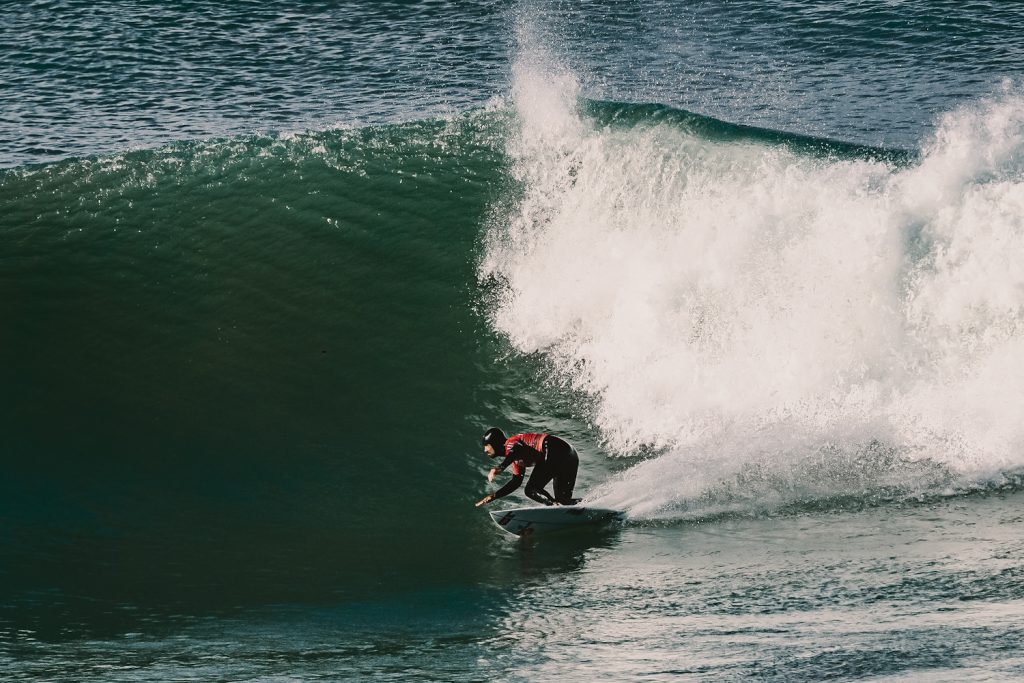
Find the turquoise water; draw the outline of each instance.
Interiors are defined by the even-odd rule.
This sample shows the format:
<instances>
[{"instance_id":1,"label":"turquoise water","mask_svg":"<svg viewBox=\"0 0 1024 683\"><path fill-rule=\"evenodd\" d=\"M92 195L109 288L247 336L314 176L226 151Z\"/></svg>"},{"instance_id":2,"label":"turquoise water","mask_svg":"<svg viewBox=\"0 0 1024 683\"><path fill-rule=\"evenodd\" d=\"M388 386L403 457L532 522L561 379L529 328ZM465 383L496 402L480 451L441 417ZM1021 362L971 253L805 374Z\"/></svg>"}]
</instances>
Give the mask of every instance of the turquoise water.
<instances>
[{"instance_id":1,"label":"turquoise water","mask_svg":"<svg viewBox=\"0 0 1024 683\"><path fill-rule=\"evenodd\" d=\"M549 3L314 3L94 3L50 1L0 8L0 370L0 672L5 680L804 680L1001 680L1022 677L1021 505L1024 303L1016 255L1024 245L1024 97L1019 84L1024 12L1011 3ZM478 437L488 425L564 434L584 456L577 491L628 513L613 529L521 542L505 537L473 503L488 490Z\"/></svg>"}]
</instances>

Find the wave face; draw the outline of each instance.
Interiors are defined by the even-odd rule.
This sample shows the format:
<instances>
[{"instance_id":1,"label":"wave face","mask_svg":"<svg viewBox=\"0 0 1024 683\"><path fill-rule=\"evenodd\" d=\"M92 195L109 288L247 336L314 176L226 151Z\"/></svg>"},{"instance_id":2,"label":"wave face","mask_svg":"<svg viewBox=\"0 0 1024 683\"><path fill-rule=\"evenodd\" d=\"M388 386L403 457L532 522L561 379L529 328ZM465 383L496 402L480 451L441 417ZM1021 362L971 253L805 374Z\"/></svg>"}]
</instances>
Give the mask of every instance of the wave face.
<instances>
[{"instance_id":1,"label":"wave face","mask_svg":"<svg viewBox=\"0 0 1024 683\"><path fill-rule=\"evenodd\" d=\"M4 591L59 588L57 595L151 601L195 599L201 609L397 587L447 575L447 553L461 550L474 523L466 481L477 481L480 402L500 400L480 324L466 303L475 279L472 255L489 202L504 178L503 113L481 111L452 119L338 131L206 141L4 172L0 177L4 249L0 264L0 412L5 476L0 481ZM409 533L411 509L428 510L436 530L422 543L391 540ZM29 610L27 618L50 618L49 610Z\"/></svg>"},{"instance_id":2,"label":"wave face","mask_svg":"<svg viewBox=\"0 0 1024 683\"><path fill-rule=\"evenodd\" d=\"M610 452L629 454L651 449L658 454L610 481L598 496L602 503L628 507L635 516L684 516L724 509L753 509L853 493L867 496L938 492L990 483L1024 465L1024 429L1018 415L1024 396L1024 275L1017 256L1024 247L1024 94L1014 86L943 116L931 140L916 153L830 148L827 141L759 135L710 123L714 136L686 124L687 115L659 118L625 107L616 115L579 105L576 74L527 40L515 68L513 94L520 124L508 148L523 197L513 210L496 218L489 229L479 276L499 281L491 322L521 353L543 353L559 380L592 399L592 418Z\"/></svg>"}]
</instances>

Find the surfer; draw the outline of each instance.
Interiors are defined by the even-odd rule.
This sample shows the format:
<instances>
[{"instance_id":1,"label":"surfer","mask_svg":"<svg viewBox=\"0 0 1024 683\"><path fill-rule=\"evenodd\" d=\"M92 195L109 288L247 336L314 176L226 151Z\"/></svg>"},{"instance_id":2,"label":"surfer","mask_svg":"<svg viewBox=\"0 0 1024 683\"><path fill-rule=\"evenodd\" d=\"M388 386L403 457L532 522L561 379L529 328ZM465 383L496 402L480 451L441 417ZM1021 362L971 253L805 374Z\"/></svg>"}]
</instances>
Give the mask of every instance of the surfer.
<instances>
[{"instance_id":1,"label":"surfer","mask_svg":"<svg viewBox=\"0 0 1024 683\"><path fill-rule=\"evenodd\" d=\"M507 495L518 489L524 480L526 469L530 467L535 468L526 485L525 492L528 497L545 505L572 505L580 501L572 498L579 462L578 454L574 447L563 439L549 434L537 433L525 433L507 437L501 429L493 427L485 432L482 439L484 452L492 459L504 454L502 462L490 470L487 478L490 483L496 476L511 466L513 478L499 489L476 503L477 507ZM553 479L554 497L544 488Z\"/></svg>"}]
</instances>

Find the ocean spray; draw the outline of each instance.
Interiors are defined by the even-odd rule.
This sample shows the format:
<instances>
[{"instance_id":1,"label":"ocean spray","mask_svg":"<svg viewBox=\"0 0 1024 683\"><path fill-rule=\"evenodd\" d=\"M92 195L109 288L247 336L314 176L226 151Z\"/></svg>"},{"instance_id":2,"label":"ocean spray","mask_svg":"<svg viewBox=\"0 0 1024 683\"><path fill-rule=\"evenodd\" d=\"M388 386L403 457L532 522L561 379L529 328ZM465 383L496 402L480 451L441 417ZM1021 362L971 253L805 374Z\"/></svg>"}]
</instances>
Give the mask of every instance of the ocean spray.
<instances>
[{"instance_id":1,"label":"ocean spray","mask_svg":"<svg viewBox=\"0 0 1024 683\"><path fill-rule=\"evenodd\" d=\"M891 488L917 493L989 482L1024 464L1019 406L1024 405L1024 270L1018 256L1024 249L1024 97L1010 85L997 95L946 115L913 166L859 158L820 157L747 139L711 140L665 122L602 126L580 112L578 79L549 53L524 46L512 74L518 128L507 146L523 195L514 211L497 217L490 229L479 273L502 283L492 323L521 353L543 352L561 379L594 398L593 420L611 453L630 453L643 446L660 453L602 487L601 504L627 506L635 516L678 514L680 509L760 506Z\"/></svg>"}]
</instances>

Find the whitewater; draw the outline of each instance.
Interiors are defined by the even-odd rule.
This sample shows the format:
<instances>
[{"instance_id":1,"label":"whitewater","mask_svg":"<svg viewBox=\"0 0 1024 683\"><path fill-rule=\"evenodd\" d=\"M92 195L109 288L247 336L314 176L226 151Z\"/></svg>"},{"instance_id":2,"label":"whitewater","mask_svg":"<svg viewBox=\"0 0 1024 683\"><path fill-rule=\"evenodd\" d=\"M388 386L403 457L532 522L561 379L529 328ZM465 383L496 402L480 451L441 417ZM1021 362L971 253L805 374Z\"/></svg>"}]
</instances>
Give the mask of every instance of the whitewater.
<instances>
[{"instance_id":1,"label":"whitewater","mask_svg":"<svg viewBox=\"0 0 1024 683\"><path fill-rule=\"evenodd\" d=\"M514 211L491 220L479 273L500 283L490 321L522 354L542 353L550 363L551 382L592 397L592 422L612 454L658 453L610 481L592 496L601 505L624 506L637 518L703 514L725 507L755 509L855 492L863 496L922 495L1002 484L1024 464L1024 428L1018 416L1024 393L1024 269L1017 255L1024 249L1024 96L1015 84L944 115L932 136L908 164L819 154L754 140L713 140L672 123L635 121L627 125L596 120L585 112L577 76L548 52L526 48L515 65L512 95L519 124L507 147L523 194Z\"/></svg>"}]
</instances>

